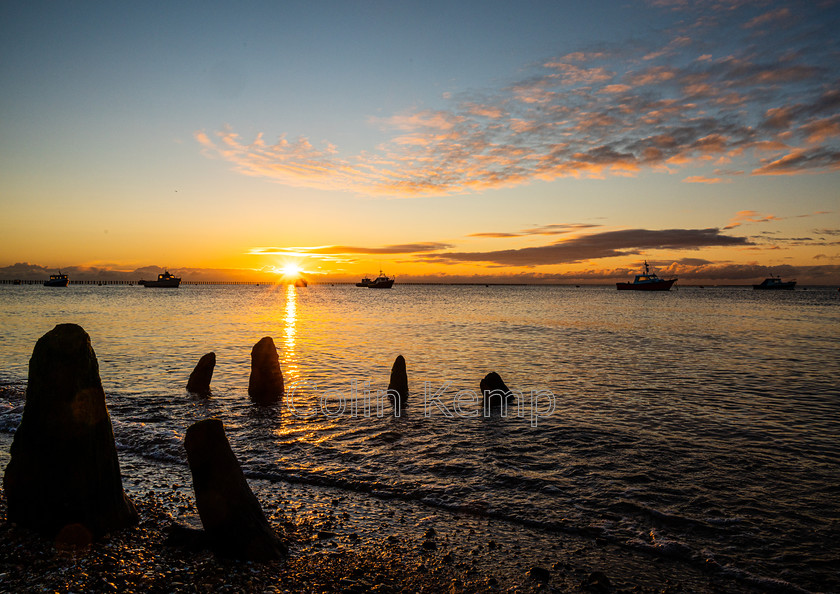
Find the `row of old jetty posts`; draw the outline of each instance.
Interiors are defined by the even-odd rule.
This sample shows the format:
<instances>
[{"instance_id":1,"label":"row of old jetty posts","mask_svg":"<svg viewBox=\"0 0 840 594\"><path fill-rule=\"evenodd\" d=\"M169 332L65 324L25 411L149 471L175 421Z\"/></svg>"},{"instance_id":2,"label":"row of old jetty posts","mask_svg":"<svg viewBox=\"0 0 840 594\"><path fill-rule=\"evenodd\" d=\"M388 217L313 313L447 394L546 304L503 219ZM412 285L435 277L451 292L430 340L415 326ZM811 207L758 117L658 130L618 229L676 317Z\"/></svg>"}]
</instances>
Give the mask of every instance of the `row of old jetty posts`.
<instances>
[{"instance_id":1,"label":"row of old jetty posts","mask_svg":"<svg viewBox=\"0 0 840 594\"><path fill-rule=\"evenodd\" d=\"M8 522L18 529L32 530L50 539L45 546L85 547L111 533L138 524L138 510L124 490L110 417L106 405L98 363L89 335L77 324L60 324L37 340L30 362L25 402L21 422L15 433L3 479ZM175 523L168 527L166 546L211 550L218 558L262 562L280 559L289 554L285 539L268 521L256 496L249 486L219 419L206 419L192 424L186 431L184 443L202 529L189 528ZM249 395L258 404L277 402L283 395L284 388L277 350L271 337L262 338L253 348ZM202 357L188 380L187 390L208 397L216 355L210 352ZM389 387L402 403L409 395L404 357L398 356L392 369ZM497 373L490 373L481 383L482 391L503 387L509 393Z\"/></svg>"},{"instance_id":2,"label":"row of old jetty posts","mask_svg":"<svg viewBox=\"0 0 840 594\"><path fill-rule=\"evenodd\" d=\"M248 388L249 397L256 403L269 405L279 403L285 395L285 387L277 349L272 337L264 337L253 346L251 353L251 369ZM480 393L484 395L484 410L488 414L491 407L497 405L506 417L508 403L518 398L517 393L509 389L497 372L490 372L480 382L479 387ZM408 404L409 391L406 362L402 355L398 355L392 365L388 387L385 393L393 406L395 416L399 417L401 412ZM202 356L191 373L186 386L188 392L203 397L211 396L210 386L217 358L213 351ZM520 397L516 403L521 410L522 404Z\"/></svg>"}]
</instances>

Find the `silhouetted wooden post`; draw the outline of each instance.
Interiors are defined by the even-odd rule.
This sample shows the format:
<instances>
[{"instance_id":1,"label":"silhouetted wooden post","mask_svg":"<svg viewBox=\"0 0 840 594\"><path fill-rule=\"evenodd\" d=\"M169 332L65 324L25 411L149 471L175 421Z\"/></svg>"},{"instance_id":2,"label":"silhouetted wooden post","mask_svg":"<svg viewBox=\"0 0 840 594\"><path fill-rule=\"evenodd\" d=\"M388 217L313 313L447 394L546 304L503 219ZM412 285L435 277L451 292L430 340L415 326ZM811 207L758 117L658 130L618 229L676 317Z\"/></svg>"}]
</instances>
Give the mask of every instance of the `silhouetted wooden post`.
<instances>
[{"instance_id":1,"label":"silhouetted wooden post","mask_svg":"<svg viewBox=\"0 0 840 594\"><path fill-rule=\"evenodd\" d=\"M397 415L407 404L407 399L409 392L406 365L405 359L402 355L398 355L395 360L391 371L388 389L388 393L394 402L394 407Z\"/></svg>"},{"instance_id":2,"label":"silhouetted wooden post","mask_svg":"<svg viewBox=\"0 0 840 594\"><path fill-rule=\"evenodd\" d=\"M210 384L216 362L216 356L213 351L202 356L190 376L186 387L187 391L203 396L209 396L210 392Z\"/></svg>"},{"instance_id":3,"label":"silhouetted wooden post","mask_svg":"<svg viewBox=\"0 0 840 594\"><path fill-rule=\"evenodd\" d=\"M279 540L265 517L259 502L249 487L239 464L226 437L222 422L217 419L208 419L196 423L189 427L186 434L185 443L189 465L192 473L197 506L210 548L220 557L258 561L268 561L280 558L286 553L286 547Z\"/></svg>"},{"instance_id":4,"label":"silhouetted wooden post","mask_svg":"<svg viewBox=\"0 0 840 594\"><path fill-rule=\"evenodd\" d=\"M260 404L271 404L280 401L284 394L284 382L279 363L279 357L273 339L269 337L263 337L251 350L251 370L248 389L250 398Z\"/></svg>"},{"instance_id":5,"label":"silhouetted wooden post","mask_svg":"<svg viewBox=\"0 0 840 594\"><path fill-rule=\"evenodd\" d=\"M498 398L499 406L503 416L507 415L507 408L509 400L515 396L513 392L506 385L498 373L494 372L489 372L480 382L480 390L483 396L484 410L485 416L489 415L490 410L493 406L494 398ZM521 408L521 401L519 404Z\"/></svg>"},{"instance_id":6,"label":"silhouetted wooden post","mask_svg":"<svg viewBox=\"0 0 840 594\"><path fill-rule=\"evenodd\" d=\"M136 523L138 518L135 506L124 494L111 423L99 374L98 363L87 333L76 324L60 324L37 340L30 363L25 405L22 419L11 446L11 458L4 475L3 484L8 504L8 520L58 539L83 544L110 532Z\"/></svg>"}]
</instances>

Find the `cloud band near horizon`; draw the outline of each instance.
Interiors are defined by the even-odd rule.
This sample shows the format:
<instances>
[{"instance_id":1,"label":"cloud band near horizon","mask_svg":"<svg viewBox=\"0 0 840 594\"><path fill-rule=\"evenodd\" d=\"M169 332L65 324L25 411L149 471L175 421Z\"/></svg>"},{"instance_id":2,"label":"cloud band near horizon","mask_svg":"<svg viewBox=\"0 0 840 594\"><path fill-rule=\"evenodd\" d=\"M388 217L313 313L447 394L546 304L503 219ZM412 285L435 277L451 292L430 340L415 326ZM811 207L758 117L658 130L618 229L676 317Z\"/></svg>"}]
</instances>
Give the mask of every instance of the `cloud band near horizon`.
<instances>
[{"instance_id":1,"label":"cloud band near horizon","mask_svg":"<svg viewBox=\"0 0 840 594\"><path fill-rule=\"evenodd\" d=\"M721 235L719 228L704 229L680 229L658 230L634 229L611 231L586 235L543 246L481 252L447 252L419 256L423 261L439 263L484 262L500 266L517 266L528 267L559 264L569 264L598 259L638 254L645 250L695 250L706 247L733 247L754 245L747 237Z\"/></svg>"}]
</instances>

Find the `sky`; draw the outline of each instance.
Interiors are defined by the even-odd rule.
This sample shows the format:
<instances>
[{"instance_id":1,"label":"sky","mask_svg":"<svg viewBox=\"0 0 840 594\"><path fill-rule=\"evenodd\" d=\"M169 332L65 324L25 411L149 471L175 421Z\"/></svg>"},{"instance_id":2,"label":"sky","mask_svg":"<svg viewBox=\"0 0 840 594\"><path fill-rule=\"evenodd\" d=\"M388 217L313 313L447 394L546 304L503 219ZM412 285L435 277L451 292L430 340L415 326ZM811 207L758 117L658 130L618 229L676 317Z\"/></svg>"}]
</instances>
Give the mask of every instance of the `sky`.
<instances>
[{"instance_id":1,"label":"sky","mask_svg":"<svg viewBox=\"0 0 840 594\"><path fill-rule=\"evenodd\" d=\"M383 270L403 281L484 282L608 282L625 279L649 260L661 276L678 276L684 283L751 283L773 273L811 284L840 285L840 1L709 0L378 2L34 2L3 2L0 20L0 278L40 278L60 268L75 278L135 278L166 267L190 280L269 279L291 264L313 281L348 281Z\"/></svg>"}]
</instances>

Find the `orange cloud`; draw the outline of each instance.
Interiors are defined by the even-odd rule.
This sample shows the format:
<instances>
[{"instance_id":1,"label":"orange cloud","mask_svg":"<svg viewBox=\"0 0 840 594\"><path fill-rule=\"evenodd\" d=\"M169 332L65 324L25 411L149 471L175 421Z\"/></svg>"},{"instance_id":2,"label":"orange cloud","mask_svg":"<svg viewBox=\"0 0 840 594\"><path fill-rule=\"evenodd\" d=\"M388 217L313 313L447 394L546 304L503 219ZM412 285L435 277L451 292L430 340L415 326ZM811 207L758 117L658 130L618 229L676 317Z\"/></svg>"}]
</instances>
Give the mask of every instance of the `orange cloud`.
<instances>
[{"instance_id":1,"label":"orange cloud","mask_svg":"<svg viewBox=\"0 0 840 594\"><path fill-rule=\"evenodd\" d=\"M503 117L505 113L501 108L493 106L473 104L471 103L465 105L466 112L470 115L494 119L498 119Z\"/></svg>"},{"instance_id":2,"label":"orange cloud","mask_svg":"<svg viewBox=\"0 0 840 594\"><path fill-rule=\"evenodd\" d=\"M612 84L604 87L598 92L600 93L607 94L624 93L631 90L633 88L629 85L623 84Z\"/></svg>"},{"instance_id":3,"label":"orange cloud","mask_svg":"<svg viewBox=\"0 0 840 594\"><path fill-rule=\"evenodd\" d=\"M773 215L760 215L757 211L751 210L744 210L737 213L724 228L726 230L738 227L745 223L759 223L782 220L782 219Z\"/></svg>"},{"instance_id":4,"label":"orange cloud","mask_svg":"<svg viewBox=\"0 0 840 594\"><path fill-rule=\"evenodd\" d=\"M810 122L801 127L807 135L805 140L810 143L819 143L824 142L831 138L840 137L840 114L829 118L825 118Z\"/></svg>"},{"instance_id":5,"label":"orange cloud","mask_svg":"<svg viewBox=\"0 0 840 594\"><path fill-rule=\"evenodd\" d=\"M768 162L753 171L751 175L793 175L805 173L813 173L822 169L835 170L840 169L840 151L822 148L818 148L810 151L798 149L773 161Z\"/></svg>"},{"instance_id":6,"label":"orange cloud","mask_svg":"<svg viewBox=\"0 0 840 594\"><path fill-rule=\"evenodd\" d=\"M601 67L591 68L582 68L571 64L560 62L548 62L544 66L558 72L558 75L563 85L587 84L592 84L607 81L613 78L614 74Z\"/></svg>"},{"instance_id":7,"label":"orange cloud","mask_svg":"<svg viewBox=\"0 0 840 594\"><path fill-rule=\"evenodd\" d=\"M574 231L599 227L602 225L592 224L573 223L571 224L550 224L522 230L517 232L488 232L474 233L467 236L470 237L501 238L519 237L533 235L554 235L567 234Z\"/></svg>"},{"instance_id":8,"label":"orange cloud","mask_svg":"<svg viewBox=\"0 0 840 594\"><path fill-rule=\"evenodd\" d=\"M786 7L784 7L765 13L754 18L744 24L744 28L754 28L760 26L765 25L774 21L781 21L791 18L791 11Z\"/></svg>"},{"instance_id":9,"label":"orange cloud","mask_svg":"<svg viewBox=\"0 0 840 594\"><path fill-rule=\"evenodd\" d=\"M666 66L658 66L649 68L637 74L631 74L629 78L630 83L634 86L639 86L652 85L672 80L677 77L676 71Z\"/></svg>"},{"instance_id":10,"label":"orange cloud","mask_svg":"<svg viewBox=\"0 0 840 594\"><path fill-rule=\"evenodd\" d=\"M697 175L699 176L690 176L682 180L685 183L702 183L709 184L730 183L732 180L717 177L713 178Z\"/></svg>"}]
</instances>

